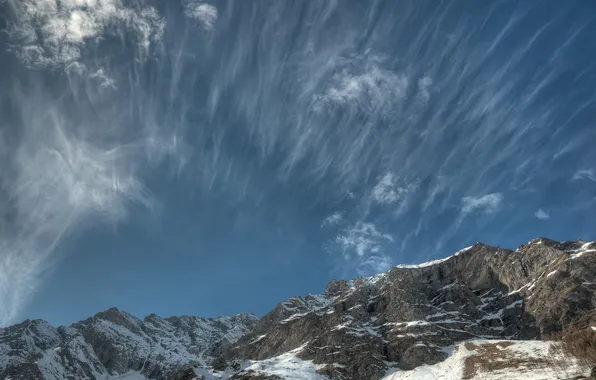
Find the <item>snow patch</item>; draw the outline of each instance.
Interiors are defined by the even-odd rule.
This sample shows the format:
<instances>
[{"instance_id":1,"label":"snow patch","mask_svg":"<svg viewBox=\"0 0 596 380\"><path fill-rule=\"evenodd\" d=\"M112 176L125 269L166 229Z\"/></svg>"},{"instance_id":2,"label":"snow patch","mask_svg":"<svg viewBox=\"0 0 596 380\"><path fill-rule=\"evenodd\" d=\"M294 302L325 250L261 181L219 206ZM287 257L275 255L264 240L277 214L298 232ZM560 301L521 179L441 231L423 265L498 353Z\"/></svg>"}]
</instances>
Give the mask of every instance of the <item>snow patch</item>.
<instances>
[{"instance_id":1,"label":"snow patch","mask_svg":"<svg viewBox=\"0 0 596 380\"><path fill-rule=\"evenodd\" d=\"M303 346L289 352L276 357L260 361L252 362L245 370L252 370L260 374L271 375L275 375L287 380L329 380L325 376L318 374L316 371L324 367L326 365L317 365L310 361L300 359L295 354L305 347Z\"/></svg>"},{"instance_id":2,"label":"snow patch","mask_svg":"<svg viewBox=\"0 0 596 380\"><path fill-rule=\"evenodd\" d=\"M436 265L446 261L467 251L474 247L470 246L456 252L452 255L445 258L441 259L434 260L419 264L402 264L395 266L395 268L406 269L422 268Z\"/></svg>"},{"instance_id":3,"label":"snow patch","mask_svg":"<svg viewBox=\"0 0 596 380\"><path fill-rule=\"evenodd\" d=\"M445 361L432 365L422 365L410 371L397 370L388 374L381 380L449 380L466 378L472 380L508 380L513 379L536 380L551 380L557 376L557 371L564 375L585 373L584 369L567 357L558 357L549 351L552 342L540 341L505 341L483 340L474 340L447 347L445 351L449 356ZM477 364L473 366L474 370L469 373L465 372L467 359L476 356L491 361L490 351L500 353L491 359L506 363L512 363L508 365L501 365L499 369L487 371L481 366ZM561 362L556 367L552 364L557 360ZM483 352L485 348L490 348L489 354ZM524 362L528 362L532 365L525 365Z\"/></svg>"}]
</instances>

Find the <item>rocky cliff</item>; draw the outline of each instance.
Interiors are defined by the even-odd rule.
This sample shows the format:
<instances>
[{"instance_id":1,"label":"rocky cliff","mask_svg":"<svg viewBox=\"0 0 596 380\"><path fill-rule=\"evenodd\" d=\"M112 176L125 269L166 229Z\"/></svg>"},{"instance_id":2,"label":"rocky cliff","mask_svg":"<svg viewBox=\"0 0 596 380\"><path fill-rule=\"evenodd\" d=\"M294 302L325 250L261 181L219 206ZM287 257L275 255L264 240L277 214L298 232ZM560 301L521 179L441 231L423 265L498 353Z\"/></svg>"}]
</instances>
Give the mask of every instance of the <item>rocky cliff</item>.
<instances>
[{"instance_id":1,"label":"rocky cliff","mask_svg":"<svg viewBox=\"0 0 596 380\"><path fill-rule=\"evenodd\" d=\"M596 320L596 242L557 242L541 238L522 245L516 251L479 244L464 249L447 258L419 265L400 265L383 274L346 281L331 281L322 294L292 298L279 304L270 312L258 320L252 315L213 319L189 317L163 319L153 315L142 321L113 308L69 327L54 328L42 321L28 321L0 331L0 378L23 379L102 379L135 371L143 378L160 379L380 379L393 371L406 371L451 362L457 357L482 363L487 352L505 355L505 350L521 352L527 362L526 345L491 344L485 342L525 342L540 339L574 325L579 321ZM546 354L532 362L546 364ZM548 352L543 346L531 352Z\"/></svg>"},{"instance_id":2,"label":"rocky cliff","mask_svg":"<svg viewBox=\"0 0 596 380\"><path fill-rule=\"evenodd\" d=\"M473 339L496 339L519 340L537 339L559 331L587 315L596 313L596 242L557 242L546 239L536 239L513 250L479 244L464 249L445 259L414 266L398 266L383 274L349 281L332 281L322 295L294 298L280 304L257 322L253 330L222 354L227 359L242 358L260 360L276 356L300 347L298 357L325 366L319 372L337 379L380 379L392 365L407 370L425 364L432 364L445 360L448 354L446 349L458 342Z\"/></svg>"}]
</instances>

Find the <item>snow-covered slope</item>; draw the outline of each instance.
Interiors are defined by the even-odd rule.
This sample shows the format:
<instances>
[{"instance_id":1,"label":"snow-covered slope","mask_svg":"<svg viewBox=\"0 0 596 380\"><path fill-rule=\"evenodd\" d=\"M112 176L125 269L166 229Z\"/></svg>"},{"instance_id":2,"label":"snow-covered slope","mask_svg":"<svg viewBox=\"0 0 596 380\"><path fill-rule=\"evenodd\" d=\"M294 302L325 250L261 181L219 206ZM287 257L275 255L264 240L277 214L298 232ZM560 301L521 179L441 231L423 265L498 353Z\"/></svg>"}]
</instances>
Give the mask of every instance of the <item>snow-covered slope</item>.
<instances>
[{"instance_id":1,"label":"snow-covered slope","mask_svg":"<svg viewBox=\"0 0 596 380\"><path fill-rule=\"evenodd\" d=\"M223 371L213 371L212 369L200 368L194 368L195 375L201 380L221 380L236 379L269 378L289 380L329 380L329 378L318 372L326 366L314 364L312 361L302 359L297 356L304 347L300 347L281 355L263 360L237 362L238 366L236 370L230 369Z\"/></svg>"},{"instance_id":2,"label":"snow-covered slope","mask_svg":"<svg viewBox=\"0 0 596 380\"><path fill-rule=\"evenodd\" d=\"M453 380L457 379L480 380L510 380L514 379L537 380L571 379L579 373L588 374L587 369L579 365L576 360L563 354L558 350L554 349L553 342L537 341L513 341L473 340L444 348L449 355L445 361L432 365L422 365L410 371L396 370L387 375L383 380Z\"/></svg>"}]
</instances>

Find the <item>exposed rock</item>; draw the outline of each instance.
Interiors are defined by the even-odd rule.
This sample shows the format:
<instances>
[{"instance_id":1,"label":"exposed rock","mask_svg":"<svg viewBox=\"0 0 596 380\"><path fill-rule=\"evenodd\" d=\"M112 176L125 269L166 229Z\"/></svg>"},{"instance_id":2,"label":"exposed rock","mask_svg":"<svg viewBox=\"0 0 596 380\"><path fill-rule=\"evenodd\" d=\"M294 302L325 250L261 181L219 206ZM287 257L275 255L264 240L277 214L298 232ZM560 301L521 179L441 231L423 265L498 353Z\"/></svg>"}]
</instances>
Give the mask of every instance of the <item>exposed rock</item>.
<instances>
[{"instance_id":1,"label":"exposed rock","mask_svg":"<svg viewBox=\"0 0 596 380\"><path fill-rule=\"evenodd\" d=\"M245 373L237 374L230 377L230 380L282 380L284 379L280 377L275 375L265 375L267 374L258 373L255 371L250 370Z\"/></svg>"},{"instance_id":2,"label":"exposed rock","mask_svg":"<svg viewBox=\"0 0 596 380\"><path fill-rule=\"evenodd\" d=\"M25 379L70 379L75 380L104 379L109 375L122 374L137 370L151 379L169 379L181 368L212 361L213 356L209 355L214 346L223 342L232 342L252 328L258 318L250 313L232 317L208 318L188 317L170 318L164 319L152 314L143 320L113 308L71 326L55 328L42 320L28 321L0 330L0 357L5 365L0 368L0 378Z\"/></svg>"},{"instance_id":3,"label":"exposed rock","mask_svg":"<svg viewBox=\"0 0 596 380\"><path fill-rule=\"evenodd\" d=\"M425 364L430 365L435 364L444 360L447 358L447 354L442 350L435 346L430 346L423 343L419 343L411 346L406 349L401 356L400 364L402 369L410 370Z\"/></svg>"},{"instance_id":4,"label":"exposed rock","mask_svg":"<svg viewBox=\"0 0 596 380\"><path fill-rule=\"evenodd\" d=\"M203 376L199 377L194 372L193 368L187 368L185 369L180 370L170 379L173 380L204 380Z\"/></svg>"},{"instance_id":5,"label":"exposed rock","mask_svg":"<svg viewBox=\"0 0 596 380\"><path fill-rule=\"evenodd\" d=\"M596 307L593 282L596 277L596 255L592 253L596 244L581 241L560 243L545 239L535 239L513 251L478 243L446 259L417 266L398 266L383 274L349 281L331 281L322 296L296 297L280 304L257 323L256 328L223 353L223 357L262 360L304 346L297 356L318 364L335 363L341 366L342 371L325 370L325 374L332 378L379 379L387 369L387 362L393 362L406 369L443 360L447 356L441 348L469 339L478 338L505 339L533 339L556 332L577 321Z\"/></svg>"}]
</instances>

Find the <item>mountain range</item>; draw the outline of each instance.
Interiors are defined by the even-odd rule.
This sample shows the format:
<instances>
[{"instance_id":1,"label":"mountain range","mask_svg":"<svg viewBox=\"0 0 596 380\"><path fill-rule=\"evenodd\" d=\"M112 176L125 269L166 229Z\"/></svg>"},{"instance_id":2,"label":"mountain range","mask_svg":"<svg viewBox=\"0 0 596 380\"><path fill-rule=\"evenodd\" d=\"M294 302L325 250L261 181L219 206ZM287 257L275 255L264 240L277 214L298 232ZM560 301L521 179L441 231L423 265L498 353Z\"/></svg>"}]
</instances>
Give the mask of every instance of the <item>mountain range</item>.
<instances>
[{"instance_id":1,"label":"mountain range","mask_svg":"<svg viewBox=\"0 0 596 380\"><path fill-rule=\"evenodd\" d=\"M577 379L589 376L591 363L568 354L552 337L581 332L596 334L596 242L576 241L560 242L538 237L514 250L477 243L446 258L418 265L399 265L382 274L350 280L331 281L321 294L294 297L279 303L268 313L260 318L250 313L230 317L204 318L189 316L162 318L153 314L141 320L114 307L70 326L55 327L42 320L29 320L0 330L0 379L13 380L45 379L106 380L275 379L386 379Z\"/></svg>"}]
</instances>

